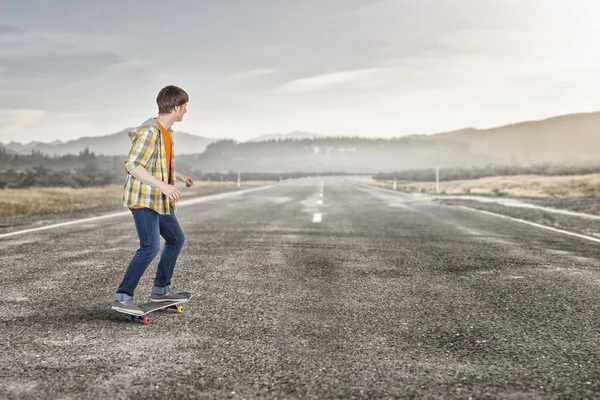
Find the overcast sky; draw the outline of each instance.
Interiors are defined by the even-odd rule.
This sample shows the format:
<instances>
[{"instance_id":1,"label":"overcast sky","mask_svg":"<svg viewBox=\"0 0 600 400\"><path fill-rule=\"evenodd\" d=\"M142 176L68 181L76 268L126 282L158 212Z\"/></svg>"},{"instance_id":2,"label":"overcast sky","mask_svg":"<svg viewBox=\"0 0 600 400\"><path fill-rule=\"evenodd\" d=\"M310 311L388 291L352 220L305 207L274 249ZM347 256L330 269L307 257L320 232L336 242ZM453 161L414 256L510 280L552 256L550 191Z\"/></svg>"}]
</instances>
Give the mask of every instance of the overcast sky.
<instances>
[{"instance_id":1,"label":"overcast sky","mask_svg":"<svg viewBox=\"0 0 600 400\"><path fill-rule=\"evenodd\" d=\"M191 95L186 118L173 129L208 137L242 140L264 134L299 130L324 134L387 137L419 133L434 133L467 127L482 128L576 112L600 111L600 0L209 0L0 0L0 142L65 140L114 133L156 115L155 94L169 83L183 87Z\"/></svg>"}]
</instances>

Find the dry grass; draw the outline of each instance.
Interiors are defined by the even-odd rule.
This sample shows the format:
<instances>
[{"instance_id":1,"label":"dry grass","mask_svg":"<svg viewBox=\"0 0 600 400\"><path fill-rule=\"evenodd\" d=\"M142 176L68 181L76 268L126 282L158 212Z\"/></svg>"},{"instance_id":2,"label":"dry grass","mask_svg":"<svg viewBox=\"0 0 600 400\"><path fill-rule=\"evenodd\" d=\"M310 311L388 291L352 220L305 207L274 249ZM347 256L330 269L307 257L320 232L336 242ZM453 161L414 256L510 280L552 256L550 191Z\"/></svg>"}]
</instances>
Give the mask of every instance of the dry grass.
<instances>
[{"instance_id":1,"label":"dry grass","mask_svg":"<svg viewBox=\"0 0 600 400\"><path fill-rule=\"evenodd\" d=\"M471 180L446 181L440 182L440 192L444 194L463 195L478 195L541 198L568 199L600 197L600 174L587 174L589 175L565 176L558 176L554 177L531 175L491 177ZM397 181L397 190L413 192L436 194L435 182L415 182ZM393 188L393 181L376 181L371 178L356 178L361 182L388 188Z\"/></svg>"},{"instance_id":2,"label":"dry grass","mask_svg":"<svg viewBox=\"0 0 600 400\"><path fill-rule=\"evenodd\" d=\"M61 212L113 206L117 207L122 203L123 185L109 185L111 186L78 189L70 188L43 188L9 189L0 190L0 218L5 217ZM231 182L195 182L193 188L186 188L180 184L178 186L182 193L182 199L213 194L237 189L237 183ZM250 182L242 182L241 189L246 188L266 185L274 182L254 181Z\"/></svg>"}]
</instances>

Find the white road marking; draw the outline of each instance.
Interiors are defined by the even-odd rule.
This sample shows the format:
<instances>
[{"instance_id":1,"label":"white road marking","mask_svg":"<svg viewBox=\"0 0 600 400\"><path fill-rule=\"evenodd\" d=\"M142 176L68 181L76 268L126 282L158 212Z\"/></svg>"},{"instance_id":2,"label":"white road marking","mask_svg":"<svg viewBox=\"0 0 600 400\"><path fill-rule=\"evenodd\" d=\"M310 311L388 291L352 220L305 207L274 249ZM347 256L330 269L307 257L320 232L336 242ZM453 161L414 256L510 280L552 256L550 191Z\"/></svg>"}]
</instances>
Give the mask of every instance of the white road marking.
<instances>
[{"instance_id":1,"label":"white road marking","mask_svg":"<svg viewBox=\"0 0 600 400\"><path fill-rule=\"evenodd\" d=\"M393 193L398 196L399 195L406 196L424 201L430 201L438 199L446 200L459 199L470 200L487 203L497 203L509 207L526 208L540 210L551 213L580 217L581 218L596 220L600 220L600 215L595 215L549 207L539 206L520 201L517 199L507 199L492 197L465 195L448 195L444 196L410 192L404 193L400 193L384 187L374 186L371 184L360 182L355 180L351 180L352 183L358 186L366 189L367 188L382 192Z\"/></svg>"},{"instance_id":2,"label":"white road marking","mask_svg":"<svg viewBox=\"0 0 600 400\"><path fill-rule=\"evenodd\" d=\"M321 193L320 192L319 197L323 197L323 193Z\"/></svg>"},{"instance_id":3,"label":"white road marking","mask_svg":"<svg viewBox=\"0 0 600 400\"><path fill-rule=\"evenodd\" d=\"M518 222L526 224L540 228L563 234L580 238L600 243L600 239L589 236L568 231L547 226L525 220L515 218L491 212L472 208L464 206L457 206L457 207L471 211L477 212L485 214Z\"/></svg>"},{"instance_id":4,"label":"white road marking","mask_svg":"<svg viewBox=\"0 0 600 400\"><path fill-rule=\"evenodd\" d=\"M0 239L3 238L28 233L51 229L66 226L82 223L91 222L120 216L131 215L131 211L125 211L116 213L70 221L37 228L34 228L18 231L2 234L0 234ZM275 185L264 186L232 192L229 192L192 199L179 202L179 207L183 207L190 205L221 199L259 190L263 190L271 187Z\"/></svg>"},{"instance_id":5,"label":"white road marking","mask_svg":"<svg viewBox=\"0 0 600 400\"><path fill-rule=\"evenodd\" d=\"M41 227L12 232L0 235L0 238L3 238L16 235L28 233L50 229L82 223L95 221L103 219L111 218L119 216L129 215L132 214L128 211L122 212L110 214L102 216L88 218L65 222Z\"/></svg>"},{"instance_id":6,"label":"white road marking","mask_svg":"<svg viewBox=\"0 0 600 400\"><path fill-rule=\"evenodd\" d=\"M453 199L462 199L476 201L484 203L495 203L510 207L523 208L539 210L556 214L566 215L595 220L600 220L600 215L584 214L586 213L577 212L549 207L540 206L524 202L517 199L476 196L459 195L445 196L430 195L432 199L440 199L444 200Z\"/></svg>"},{"instance_id":7,"label":"white road marking","mask_svg":"<svg viewBox=\"0 0 600 400\"><path fill-rule=\"evenodd\" d=\"M322 221L322 214L320 213L315 213L313 216L313 223L321 223Z\"/></svg>"},{"instance_id":8,"label":"white road marking","mask_svg":"<svg viewBox=\"0 0 600 400\"><path fill-rule=\"evenodd\" d=\"M292 198L288 197L271 197L267 200L275 204L280 204L288 202L292 200Z\"/></svg>"},{"instance_id":9,"label":"white road marking","mask_svg":"<svg viewBox=\"0 0 600 400\"><path fill-rule=\"evenodd\" d=\"M412 210L413 209L404 203L398 202L394 202L396 203L389 203L388 205L389 207L402 208L408 209Z\"/></svg>"},{"instance_id":10,"label":"white road marking","mask_svg":"<svg viewBox=\"0 0 600 400\"><path fill-rule=\"evenodd\" d=\"M600 239L593 237L546 226L528 221L510 217L495 213L476 209L465 206L455 206L470 211L478 212L523 223L540 228L588 240L595 242L600 243ZM527 208L541 209L545 211L552 212L560 214L573 215L580 217L592 219L600 219L600 216L573 212L557 209L528 205ZM414 198L418 198L422 200L429 201L435 198L443 198L439 196L426 195L418 193L403 193L393 192L397 195L410 196ZM372 189L376 191L394 192L390 189L383 188L356 181L351 182L365 189ZM503 205L509 206L510 204L507 203ZM446 197L447 199L452 197Z\"/></svg>"},{"instance_id":11,"label":"white road marking","mask_svg":"<svg viewBox=\"0 0 600 400\"><path fill-rule=\"evenodd\" d=\"M322 205L323 204L323 200L318 200L317 203L318 205Z\"/></svg>"}]
</instances>

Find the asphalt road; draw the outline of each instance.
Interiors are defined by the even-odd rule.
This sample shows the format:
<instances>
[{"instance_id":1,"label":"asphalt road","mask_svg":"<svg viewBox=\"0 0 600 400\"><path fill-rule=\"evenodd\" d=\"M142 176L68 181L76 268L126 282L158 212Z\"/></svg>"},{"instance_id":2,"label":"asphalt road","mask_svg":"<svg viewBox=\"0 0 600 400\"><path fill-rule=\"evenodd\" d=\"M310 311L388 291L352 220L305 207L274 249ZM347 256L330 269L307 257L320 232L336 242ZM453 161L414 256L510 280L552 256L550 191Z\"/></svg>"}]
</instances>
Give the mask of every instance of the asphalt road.
<instances>
[{"instance_id":1,"label":"asphalt road","mask_svg":"<svg viewBox=\"0 0 600 400\"><path fill-rule=\"evenodd\" d=\"M479 398L600 398L600 244L409 195L362 186L343 178L295 180L247 193L236 193L181 208L177 214L187 239L174 274L173 289L195 293L183 313L155 312L150 326L127 321L125 316L110 309L112 296L138 243L131 216L127 215L0 238L2 293L0 297L0 398ZM137 289L136 300L143 301L148 297L158 259L154 261Z\"/></svg>"}]
</instances>

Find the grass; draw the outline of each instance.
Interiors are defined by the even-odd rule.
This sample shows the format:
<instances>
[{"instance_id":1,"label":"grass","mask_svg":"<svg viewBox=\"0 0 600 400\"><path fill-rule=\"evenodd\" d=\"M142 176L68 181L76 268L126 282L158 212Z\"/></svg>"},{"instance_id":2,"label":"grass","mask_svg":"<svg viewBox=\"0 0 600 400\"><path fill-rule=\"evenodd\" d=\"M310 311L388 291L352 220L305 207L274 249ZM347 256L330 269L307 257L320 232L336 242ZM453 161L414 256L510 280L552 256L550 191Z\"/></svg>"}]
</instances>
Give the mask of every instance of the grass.
<instances>
[{"instance_id":1,"label":"grass","mask_svg":"<svg viewBox=\"0 0 600 400\"><path fill-rule=\"evenodd\" d=\"M56 188L52 187L17 189L8 189L0 190L0 218L38 214L54 213L114 206L116 208L122 204L123 185L108 185L110 186L87 188ZM178 186L182 193L181 199L203 196L229 191L237 190L237 182L194 182L193 188L187 188L178 183ZM250 182L242 182L241 189L246 188L260 186L272 183L264 181L252 181Z\"/></svg>"},{"instance_id":2,"label":"grass","mask_svg":"<svg viewBox=\"0 0 600 400\"><path fill-rule=\"evenodd\" d=\"M529 175L488 177L479 179L467 180L445 181L440 182L440 193L452 195L467 195L504 196L520 198L542 198L565 199L595 198L600 197L600 174L589 174L587 175L565 176L547 176ZM397 190L401 191L436 194L436 186L434 182L397 181ZM357 178L361 182L392 189L394 181L377 181L371 178Z\"/></svg>"},{"instance_id":3,"label":"grass","mask_svg":"<svg viewBox=\"0 0 600 400\"><path fill-rule=\"evenodd\" d=\"M505 196L509 197L561 199L600 198L600 173L574 176L544 176L530 175L490 177L471 180L440 181L440 190L442 194L459 195ZM113 206L117 208L121 205L123 185L109 185L111 186L88 188L37 188L0 190L0 218L7 217L51 213L107 207ZM183 199L236 190L237 182L194 182L193 188L186 188L180 184L178 186L181 190ZM435 182L397 181L397 191L436 194ZM393 181L377 181L369 177L355 178L364 183L393 189ZM272 183L265 181L242 182L242 188L260 186ZM596 213L600 212L600 207L597 211L592 210L588 212Z\"/></svg>"}]
</instances>

